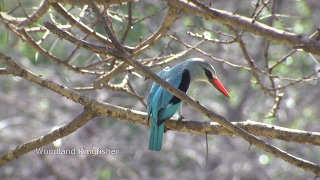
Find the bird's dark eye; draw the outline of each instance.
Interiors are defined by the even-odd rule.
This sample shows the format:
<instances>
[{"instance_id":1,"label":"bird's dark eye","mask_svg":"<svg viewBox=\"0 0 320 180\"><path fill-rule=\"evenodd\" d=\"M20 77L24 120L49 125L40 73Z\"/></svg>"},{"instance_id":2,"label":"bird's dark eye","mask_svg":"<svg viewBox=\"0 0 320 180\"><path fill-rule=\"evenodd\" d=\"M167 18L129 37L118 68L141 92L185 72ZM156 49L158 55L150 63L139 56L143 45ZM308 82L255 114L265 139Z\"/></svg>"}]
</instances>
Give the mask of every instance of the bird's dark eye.
<instances>
[{"instance_id":1,"label":"bird's dark eye","mask_svg":"<svg viewBox=\"0 0 320 180\"><path fill-rule=\"evenodd\" d=\"M204 69L205 71L205 75L206 75L208 79L212 79L213 78L212 75L211 71L210 71L206 69Z\"/></svg>"}]
</instances>

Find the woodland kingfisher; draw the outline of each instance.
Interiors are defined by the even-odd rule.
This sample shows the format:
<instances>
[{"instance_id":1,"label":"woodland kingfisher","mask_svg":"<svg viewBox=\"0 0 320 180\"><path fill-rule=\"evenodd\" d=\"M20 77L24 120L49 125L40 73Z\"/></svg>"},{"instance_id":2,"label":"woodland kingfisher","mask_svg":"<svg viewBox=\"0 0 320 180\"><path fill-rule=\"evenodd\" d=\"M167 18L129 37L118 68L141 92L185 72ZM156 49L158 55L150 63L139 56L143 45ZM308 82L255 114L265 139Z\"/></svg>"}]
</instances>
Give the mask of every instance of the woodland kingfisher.
<instances>
[{"instance_id":1,"label":"woodland kingfisher","mask_svg":"<svg viewBox=\"0 0 320 180\"><path fill-rule=\"evenodd\" d=\"M180 90L186 93L188 89L190 84L196 81L203 81L207 82L211 84L218 90L223 94L229 98L230 97L227 91L218 79L215 70L212 65L200 58L193 58L182 62L171 68L167 67L159 72L158 76ZM151 116L152 116L152 121L150 137L149 142L149 149L152 150L160 151L162 147L162 143L164 130L164 121L172 117L177 111L180 108L182 101L178 98L154 82L151 88L150 93L147 100L147 110L148 124Z\"/></svg>"}]
</instances>

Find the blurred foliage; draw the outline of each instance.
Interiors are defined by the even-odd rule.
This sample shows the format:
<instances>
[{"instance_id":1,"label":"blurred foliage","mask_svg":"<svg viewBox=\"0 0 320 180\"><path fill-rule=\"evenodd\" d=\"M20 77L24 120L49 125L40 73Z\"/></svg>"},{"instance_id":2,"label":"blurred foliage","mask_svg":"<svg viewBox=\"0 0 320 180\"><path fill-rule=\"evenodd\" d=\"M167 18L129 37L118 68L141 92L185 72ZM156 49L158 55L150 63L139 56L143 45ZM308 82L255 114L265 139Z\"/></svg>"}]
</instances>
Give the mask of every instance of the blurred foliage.
<instances>
[{"instance_id":1,"label":"blurred foliage","mask_svg":"<svg viewBox=\"0 0 320 180\"><path fill-rule=\"evenodd\" d=\"M205 136L182 133L169 131L165 133L163 150L159 152L148 151L149 127L142 126L100 116L87 124L76 132L62 139L61 149L66 149L74 147L92 149L99 148L119 149L119 155L99 155L95 156L85 155L38 155L33 151L6 165L0 169L1 179L174 179L178 177L182 179L312 179L313 175L265 152L250 145L238 137L209 136L209 158L207 168L205 164ZM192 57L200 57L212 60L219 77L230 93L231 97L230 101L223 97L209 85L200 82L189 89L189 94L214 111L232 121L243 121L248 119L290 128L311 131L319 131L320 97L318 81L301 82L280 91L284 94L276 117L266 119L274 102L272 98L265 94L257 84L250 71L229 65L224 62L248 66L237 43L226 44L207 41L198 48L212 56L223 60L223 62L217 61L196 51L191 51L177 61L169 63L170 66ZM83 107L50 91L28 82L18 77L8 76L0 76L0 134L1 140L0 153L4 153L18 145L51 132L54 126L60 127L76 117ZM2 24L0 24L0 51L30 70L67 87L88 86L98 77L92 75L80 75L53 62L19 39ZM317 0L303 1L278 1L274 1L277 20L273 22L274 27L309 36L319 27L320 5ZM180 18L170 29L169 34L190 45L196 44L200 39L190 36L189 32L224 41L233 40L222 33L231 35L228 28L221 24L203 19L190 14L183 14ZM308 53L298 51L274 69L273 74L283 78L296 79L308 76L320 68ZM141 38L145 38L154 33L162 22L166 14L167 9L151 17L132 26L125 41L128 46L138 45ZM133 96L120 92L105 90L82 92L87 96L113 104L146 112L145 107ZM319 147L296 144L261 138L268 142L295 155L319 164ZM267 40L248 33L243 33L248 52L260 70L265 71L264 51ZM154 57L160 54L167 55L178 53L186 48L183 44L166 36L162 40L154 45L139 57L139 59ZM255 1L235 0L219 0L212 2L212 7L250 17L253 11ZM41 44L43 48L63 60L67 59L76 46L51 34ZM1 12L9 12L20 3L26 8L24 13L21 7L12 12L11 16L20 17L32 14L39 5L40 1L13 0L15 1L0 1ZM164 2L138 1L132 3L132 15L135 20L154 14L167 6ZM113 27L120 40L123 35L126 23L127 4L108 8L109 18L113 23ZM104 58L80 48L69 63L75 66L82 66L99 61ZM268 56L269 67L274 65L292 49L271 41ZM130 73L130 81L137 93L146 99L152 82ZM52 9L51 14L47 14L29 27L41 27L44 21L54 21L63 26L69 23ZM83 7L63 5L73 15L83 14L82 22L89 26L93 22L94 15L83 11ZM209 121L188 105L183 105L183 114L187 119ZM268 25L271 17L270 10L265 9L256 19ZM290 80L276 79L276 86L290 84ZM94 30L106 36L102 25L96 25ZM261 80L268 88L270 82L267 76L260 76ZM121 83L124 72L110 82ZM44 34L36 33L31 36L39 42ZM102 64L100 69L108 69L111 63ZM80 37L85 36L82 32L73 27ZM155 67L153 72L157 72L164 67ZM43 148L51 149L54 145L49 145ZM169 49L163 48L169 44ZM0 68L5 66L0 62ZM87 41L95 42L91 38Z\"/></svg>"}]
</instances>

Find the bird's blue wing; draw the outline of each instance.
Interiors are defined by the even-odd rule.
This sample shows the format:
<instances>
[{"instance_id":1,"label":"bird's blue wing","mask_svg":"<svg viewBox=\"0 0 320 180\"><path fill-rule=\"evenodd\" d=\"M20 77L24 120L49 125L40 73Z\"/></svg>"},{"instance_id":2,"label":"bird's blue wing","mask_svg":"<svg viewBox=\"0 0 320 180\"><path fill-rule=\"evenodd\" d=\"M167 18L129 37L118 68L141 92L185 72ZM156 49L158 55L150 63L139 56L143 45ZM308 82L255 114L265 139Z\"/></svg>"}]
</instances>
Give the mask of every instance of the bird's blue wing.
<instances>
[{"instance_id":1,"label":"bird's blue wing","mask_svg":"<svg viewBox=\"0 0 320 180\"><path fill-rule=\"evenodd\" d=\"M164 124L163 122L173 116L180 106L181 104L181 100L173 95L162 87L155 83L154 83L151 89L150 94L148 98L148 120L152 113L152 123L150 136L149 143L149 149L159 151L161 150L164 130ZM190 75L188 69L179 69L175 68L168 71L160 72L162 76L161 78L165 79L170 84L184 92L186 92L189 86L190 82Z\"/></svg>"},{"instance_id":2,"label":"bird's blue wing","mask_svg":"<svg viewBox=\"0 0 320 180\"><path fill-rule=\"evenodd\" d=\"M152 123L150 136L149 143L149 149L159 151L161 150L164 130L164 124L163 122L173 116L178 109L181 105L181 100L172 95L172 94L159 85L156 92L153 96L152 100L148 106L150 106L150 114L152 114ZM189 81L186 82L190 76L188 70L184 71L169 71L167 76L166 81L175 87L185 92L187 89L190 83ZM184 85L185 82L188 85Z\"/></svg>"},{"instance_id":3,"label":"bird's blue wing","mask_svg":"<svg viewBox=\"0 0 320 180\"><path fill-rule=\"evenodd\" d=\"M151 113L151 106L153 98L160 86L156 83L154 82L151 88L149 95L147 99L147 103L148 107L147 110L148 116L148 120L149 120ZM168 77L168 73L170 69L171 68L167 66L167 67L160 71L157 75L162 79L166 80Z\"/></svg>"},{"instance_id":4,"label":"bird's blue wing","mask_svg":"<svg viewBox=\"0 0 320 180\"><path fill-rule=\"evenodd\" d=\"M157 124L158 126L162 124L165 120L173 116L181 105L181 99L180 99L173 95L162 87L159 87L157 93L161 94L161 96L155 95L159 97L161 97L154 102L158 102L157 107L159 109L158 114L158 119ZM190 84L190 75L188 70L184 68L184 70L178 72L170 71L170 76L167 80L168 84L169 83L180 90L186 93Z\"/></svg>"}]
</instances>

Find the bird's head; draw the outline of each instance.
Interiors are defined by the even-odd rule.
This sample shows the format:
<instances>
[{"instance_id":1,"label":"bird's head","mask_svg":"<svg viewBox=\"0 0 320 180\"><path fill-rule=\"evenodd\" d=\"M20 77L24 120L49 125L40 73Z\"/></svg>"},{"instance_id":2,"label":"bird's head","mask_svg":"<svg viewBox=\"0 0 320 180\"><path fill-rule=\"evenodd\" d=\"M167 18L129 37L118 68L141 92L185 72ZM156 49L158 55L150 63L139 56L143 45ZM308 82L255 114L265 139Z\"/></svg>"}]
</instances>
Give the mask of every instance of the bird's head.
<instances>
[{"instance_id":1,"label":"bird's head","mask_svg":"<svg viewBox=\"0 0 320 180\"><path fill-rule=\"evenodd\" d=\"M213 66L207 62L200 58L194 58L190 60L191 64L190 62L191 68L195 69L194 70L194 75L195 80L198 80L207 82L211 84L218 90L223 94L229 98L231 98L230 97L227 91L217 77L216 72Z\"/></svg>"}]
</instances>

